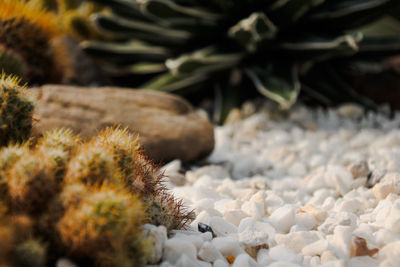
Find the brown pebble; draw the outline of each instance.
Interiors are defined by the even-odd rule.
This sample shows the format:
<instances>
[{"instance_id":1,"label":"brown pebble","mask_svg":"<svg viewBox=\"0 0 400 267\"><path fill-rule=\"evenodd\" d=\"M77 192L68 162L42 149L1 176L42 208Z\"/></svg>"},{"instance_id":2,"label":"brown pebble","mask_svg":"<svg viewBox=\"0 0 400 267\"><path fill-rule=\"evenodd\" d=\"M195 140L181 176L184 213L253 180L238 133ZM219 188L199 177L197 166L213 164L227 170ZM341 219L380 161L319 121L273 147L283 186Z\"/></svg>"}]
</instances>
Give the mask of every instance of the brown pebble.
<instances>
[{"instance_id":1,"label":"brown pebble","mask_svg":"<svg viewBox=\"0 0 400 267\"><path fill-rule=\"evenodd\" d=\"M233 264L235 260L235 257L231 255L227 256L226 258L229 264Z\"/></svg>"},{"instance_id":2,"label":"brown pebble","mask_svg":"<svg viewBox=\"0 0 400 267\"><path fill-rule=\"evenodd\" d=\"M368 248L366 240L364 238L357 236L353 236L352 239L351 248L351 252L350 250L351 257L364 256L369 256L371 257L376 254L379 250L378 248L370 249Z\"/></svg>"}]
</instances>

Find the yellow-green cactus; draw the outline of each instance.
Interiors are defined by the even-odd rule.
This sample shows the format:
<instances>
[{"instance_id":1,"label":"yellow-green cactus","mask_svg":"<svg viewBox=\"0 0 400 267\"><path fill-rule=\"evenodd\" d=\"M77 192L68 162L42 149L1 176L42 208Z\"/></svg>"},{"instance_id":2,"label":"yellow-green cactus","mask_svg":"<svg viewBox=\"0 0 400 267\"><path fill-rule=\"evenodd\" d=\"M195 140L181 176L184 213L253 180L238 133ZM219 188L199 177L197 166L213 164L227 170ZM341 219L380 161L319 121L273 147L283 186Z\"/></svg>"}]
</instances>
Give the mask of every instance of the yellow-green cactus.
<instances>
[{"instance_id":1,"label":"yellow-green cactus","mask_svg":"<svg viewBox=\"0 0 400 267\"><path fill-rule=\"evenodd\" d=\"M0 146L4 146L11 142L20 142L26 139L30 136L32 125L32 117L34 106L31 98L27 95L25 87L19 85L20 80L13 76L8 76L3 73L0 77Z\"/></svg>"},{"instance_id":2,"label":"yellow-green cactus","mask_svg":"<svg viewBox=\"0 0 400 267\"><path fill-rule=\"evenodd\" d=\"M45 209L48 202L59 190L58 185L55 179L55 170L46 166L46 162L35 154L31 153L24 156L24 159L17 162L10 171L8 178L7 176L9 193L13 207L17 211L24 211L34 215L36 215Z\"/></svg>"},{"instance_id":3,"label":"yellow-green cactus","mask_svg":"<svg viewBox=\"0 0 400 267\"><path fill-rule=\"evenodd\" d=\"M118 183L120 179L120 174L113 159L112 155L105 150L100 147L94 146L91 142L80 147L79 151L75 157L71 161L69 165L68 170L66 177L68 183L81 182L88 185L100 185L106 181L113 183Z\"/></svg>"},{"instance_id":4,"label":"yellow-green cactus","mask_svg":"<svg viewBox=\"0 0 400 267\"><path fill-rule=\"evenodd\" d=\"M5 189L0 201L9 206L8 211L3 213L7 219L3 222L0 215L0 237L10 241L10 246L0 246L0 256L5 255L4 263L13 266L25 266L29 261L32 266L42 266L47 257L46 265L53 261L49 257L67 256L79 264L93 263L98 266L138 266L144 264L144 256L151 247L142 234L141 226L145 223L162 224L171 230L184 227L191 214L186 212L180 202L170 195L161 182L162 178L156 167L142 155L135 136L131 134L125 129L115 127L106 129L87 143L80 142L69 130L55 130L45 134L34 146L27 142L22 144L14 144L0 150L0 181ZM7 231L12 235L5 235Z\"/></svg>"},{"instance_id":5,"label":"yellow-green cactus","mask_svg":"<svg viewBox=\"0 0 400 267\"><path fill-rule=\"evenodd\" d=\"M58 228L62 240L72 253L88 257L94 258L97 264L101 266L106 266L113 262L113 256L121 253L126 255L123 259L131 261L131 266L135 266L142 262L142 259L128 256L131 252L139 249L131 246L138 245L135 241L140 240L140 227L144 222L145 214L145 210L140 200L128 192L104 184L100 189L92 192L82 200L81 204L76 207L70 207L58 224ZM109 262L105 261L108 257ZM113 266L117 266L114 262Z\"/></svg>"}]
</instances>

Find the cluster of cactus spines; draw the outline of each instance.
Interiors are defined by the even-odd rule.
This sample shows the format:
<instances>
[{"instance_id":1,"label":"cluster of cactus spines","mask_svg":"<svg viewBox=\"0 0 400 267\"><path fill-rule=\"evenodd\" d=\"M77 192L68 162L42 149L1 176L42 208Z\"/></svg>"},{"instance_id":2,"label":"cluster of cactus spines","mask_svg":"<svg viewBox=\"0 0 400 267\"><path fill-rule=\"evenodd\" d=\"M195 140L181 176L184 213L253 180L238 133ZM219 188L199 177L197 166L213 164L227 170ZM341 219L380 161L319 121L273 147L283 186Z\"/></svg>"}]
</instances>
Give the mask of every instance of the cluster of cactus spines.
<instances>
[{"instance_id":1,"label":"cluster of cactus spines","mask_svg":"<svg viewBox=\"0 0 400 267\"><path fill-rule=\"evenodd\" d=\"M34 108L34 105L31 98L27 94L25 86L19 86L20 80L13 76L8 76L3 73L0 77L0 146L4 146L11 142L20 142L26 139L30 136L32 125L32 116Z\"/></svg>"},{"instance_id":2,"label":"cluster of cactus spines","mask_svg":"<svg viewBox=\"0 0 400 267\"><path fill-rule=\"evenodd\" d=\"M143 205L138 197L135 197L127 191L105 184L100 189L90 193L83 199L79 205L68 208L64 215L57 225L62 241L72 249L72 253L94 258L97 264L104 265L101 261L117 252L124 252L129 253L132 240L139 240L140 232L140 227L144 222L145 215ZM127 255L126 259L133 259ZM104 252L109 252L107 256ZM127 263L123 265L129 266Z\"/></svg>"},{"instance_id":3,"label":"cluster of cactus spines","mask_svg":"<svg viewBox=\"0 0 400 267\"><path fill-rule=\"evenodd\" d=\"M103 130L98 136L85 143L80 141L71 131L65 129L48 132L33 145L31 141L20 144L11 144L0 151L0 183L4 192L0 195L0 202L8 206L8 210L0 214L0 239L4 234L4 240L10 239L10 247L0 246L0 256L5 255L6 263L12 266L27 266L24 264L34 259L30 266L43 266L53 262L53 257L68 256L78 263L106 266L139 266L145 263L146 250L152 249L146 241L140 227L143 223L163 224L169 229L183 228L191 216L183 207L166 189L162 183L162 174L142 155L135 136L129 133L127 129L114 127ZM4 230L12 233L9 237Z\"/></svg>"},{"instance_id":4,"label":"cluster of cactus spines","mask_svg":"<svg viewBox=\"0 0 400 267\"><path fill-rule=\"evenodd\" d=\"M9 54L13 53L18 56L24 68L20 68L19 71L23 69L24 73L22 75L18 73L7 73L10 74L19 74L24 81L41 83L45 81L56 81L60 79L60 71L58 70L53 58L53 52L51 46L51 39L60 34L56 24L55 16L45 11L32 1L18 0L2 0L0 3L0 46ZM8 64L7 62L1 62L2 66ZM12 71L10 68L4 71Z\"/></svg>"},{"instance_id":5,"label":"cluster of cactus spines","mask_svg":"<svg viewBox=\"0 0 400 267\"><path fill-rule=\"evenodd\" d=\"M87 185L93 185L97 186L101 185L105 182L117 183L120 182L120 172L115 167L115 163L112 156L105 150L98 146L94 146L90 143L89 143L82 146L75 157L71 160L66 177L68 183L82 182Z\"/></svg>"},{"instance_id":6,"label":"cluster of cactus spines","mask_svg":"<svg viewBox=\"0 0 400 267\"><path fill-rule=\"evenodd\" d=\"M43 160L35 154L29 155L28 153L23 160L18 161L9 172L8 180L8 188L13 208L14 208L18 211L23 210L33 215L38 215L45 208L47 203L58 191L58 186L55 177L55 169L47 167Z\"/></svg>"}]
</instances>

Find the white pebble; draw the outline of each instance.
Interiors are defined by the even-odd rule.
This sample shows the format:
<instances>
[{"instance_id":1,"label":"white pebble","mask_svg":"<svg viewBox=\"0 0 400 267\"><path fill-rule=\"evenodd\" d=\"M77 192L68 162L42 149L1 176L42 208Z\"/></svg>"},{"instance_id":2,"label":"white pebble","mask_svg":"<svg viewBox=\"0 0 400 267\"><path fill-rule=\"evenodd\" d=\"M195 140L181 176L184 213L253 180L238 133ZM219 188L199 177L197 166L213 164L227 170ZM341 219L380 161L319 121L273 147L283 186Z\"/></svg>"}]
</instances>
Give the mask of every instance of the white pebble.
<instances>
[{"instance_id":1,"label":"white pebble","mask_svg":"<svg viewBox=\"0 0 400 267\"><path fill-rule=\"evenodd\" d=\"M222 218L218 216L215 216L210 219L209 224L213 230L216 235L224 236L237 233L237 227L234 225L226 221Z\"/></svg>"},{"instance_id":2,"label":"white pebble","mask_svg":"<svg viewBox=\"0 0 400 267\"><path fill-rule=\"evenodd\" d=\"M220 251L222 255L226 257L229 256L235 256L239 254L242 250L237 239L233 237L217 237L212 240L212 244Z\"/></svg>"},{"instance_id":3,"label":"white pebble","mask_svg":"<svg viewBox=\"0 0 400 267\"><path fill-rule=\"evenodd\" d=\"M249 216L243 211L241 210L230 210L223 213L223 219L227 221L228 222L232 223L233 225L237 226L239 225L241 220Z\"/></svg>"},{"instance_id":4,"label":"white pebble","mask_svg":"<svg viewBox=\"0 0 400 267\"><path fill-rule=\"evenodd\" d=\"M263 266L266 266L272 262L272 260L269 255L269 253L267 249L260 249L257 254L257 263Z\"/></svg>"},{"instance_id":5,"label":"white pebble","mask_svg":"<svg viewBox=\"0 0 400 267\"><path fill-rule=\"evenodd\" d=\"M222 255L214 245L210 242L204 242L198 253L199 258L207 262L214 262L219 259L224 259Z\"/></svg>"},{"instance_id":6,"label":"white pebble","mask_svg":"<svg viewBox=\"0 0 400 267\"><path fill-rule=\"evenodd\" d=\"M159 262L162 256L164 245L167 239L167 231L165 227L163 226L157 226L149 224L146 224L142 226L142 227L146 240L148 240L152 245L153 249L148 253L146 253L147 263L151 264L155 264Z\"/></svg>"},{"instance_id":7,"label":"white pebble","mask_svg":"<svg viewBox=\"0 0 400 267\"><path fill-rule=\"evenodd\" d=\"M329 245L328 241L323 239L321 239L307 245L302 248L301 253L306 256L311 256L322 255L323 252L328 249L328 245Z\"/></svg>"},{"instance_id":8,"label":"white pebble","mask_svg":"<svg viewBox=\"0 0 400 267\"><path fill-rule=\"evenodd\" d=\"M281 232L287 233L290 229L291 226L295 224L295 209L290 205L285 205L282 207L277 209L273 212L269 218L271 222L275 228L276 229Z\"/></svg>"},{"instance_id":9,"label":"white pebble","mask_svg":"<svg viewBox=\"0 0 400 267\"><path fill-rule=\"evenodd\" d=\"M290 233L286 235L282 234L279 234L275 235L275 239L277 243L278 244L282 244L282 245L296 253L300 253L301 251L304 247L321 239L321 234L316 231L300 231L296 232Z\"/></svg>"},{"instance_id":10,"label":"white pebble","mask_svg":"<svg viewBox=\"0 0 400 267\"><path fill-rule=\"evenodd\" d=\"M264 215L264 203L260 203L252 201L245 201L242 205L241 210L257 220L261 220Z\"/></svg>"},{"instance_id":11,"label":"white pebble","mask_svg":"<svg viewBox=\"0 0 400 267\"><path fill-rule=\"evenodd\" d=\"M217 260L213 263L213 267L229 267L229 263L225 260L217 259L219 260Z\"/></svg>"},{"instance_id":12,"label":"white pebble","mask_svg":"<svg viewBox=\"0 0 400 267\"><path fill-rule=\"evenodd\" d=\"M276 247L270 248L269 253L270 258L275 261L284 261L288 262L299 263L302 261L302 257L299 255L288 249L283 245L277 245Z\"/></svg>"},{"instance_id":13,"label":"white pebble","mask_svg":"<svg viewBox=\"0 0 400 267\"><path fill-rule=\"evenodd\" d=\"M379 266L379 262L375 259L372 258L368 256L360 256L358 257L354 257L349 260L346 265L346 267L374 267Z\"/></svg>"},{"instance_id":14,"label":"white pebble","mask_svg":"<svg viewBox=\"0 0 400 267\"><path fill-rule=\"evenodd\" d=\"M173 264L177 262L181 255L186 255L189 259L194 260L198 257L196 256L197 252L195 247L191 242L177 238L171 238L173 239L168 239L165 243L164 251L163 253L163 257L162 257L164 261L167 261Z\"/></svg>"},{"instance_id":15,"label":"white pebble","mask_svg":"<svg viewBox=\"0 0 400 267\"><path fill-rule=\"evenodd\" d=\"M342 259L347 258L350 256L350 249L352 234L353 228L350 226L345 226L340 225L336 226L334 231L333 240L336 245L341 251L341 255L339 255Z\"/></svg>"},{"instance_id":16,"label":"white pebble","mask_svg":"<svg viewBox=\"0 0 400 267\"><path fill-rule=\"evenodd\" d=\"M400 194L400 174L398 173L388 173L384 175L384 176L373 188L372 190L376 199L380 200L384 199L391 193Z\"/></svg>"}]
</instances>

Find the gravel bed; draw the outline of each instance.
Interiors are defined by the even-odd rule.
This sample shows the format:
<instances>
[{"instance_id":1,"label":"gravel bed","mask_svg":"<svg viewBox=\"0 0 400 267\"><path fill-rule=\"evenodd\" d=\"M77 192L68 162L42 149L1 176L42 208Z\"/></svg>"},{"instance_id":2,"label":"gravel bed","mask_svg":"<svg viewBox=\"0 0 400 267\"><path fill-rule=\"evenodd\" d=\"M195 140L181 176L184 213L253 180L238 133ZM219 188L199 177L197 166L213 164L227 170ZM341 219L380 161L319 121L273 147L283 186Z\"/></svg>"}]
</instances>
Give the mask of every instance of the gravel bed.
<instances>
[{"instance_id":1,"label":"gravel bed","mask_svg":"<svg viewBox=\"0 0 400 267\"><path fill-rule=\"evenodd\" d=\"M194 209L196 217L187 230L177 231L167 238L162 227L148 226L154 235L158 234L158 247L153 256L153 262L163 267L176 266L220 267L231 266L237 267L260 266L286 267L297 266L385 266L400 266L400 112L390 118L383 114L369 113L365 115L360 107L350 104L331 110L308 109L300 105L289 112L278 112L266 104L260 110L250 112L245 119L231 119L231 123L215 129L216 149L203 166L191 166L190 170L182 174L180 161L173 161L162 168L169 177L168 185L177 197L181 197L189 208Z\"/></svg>"}]
</instances>

